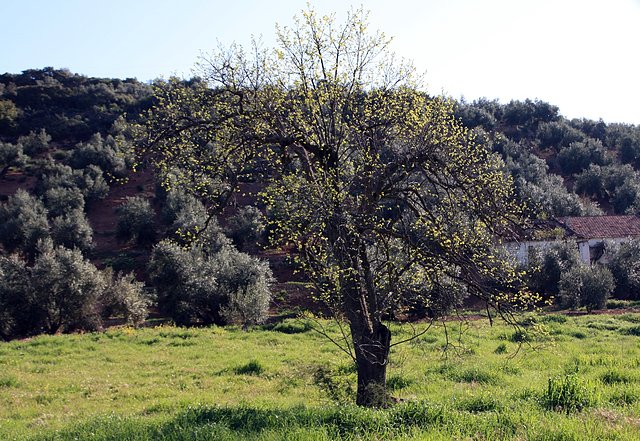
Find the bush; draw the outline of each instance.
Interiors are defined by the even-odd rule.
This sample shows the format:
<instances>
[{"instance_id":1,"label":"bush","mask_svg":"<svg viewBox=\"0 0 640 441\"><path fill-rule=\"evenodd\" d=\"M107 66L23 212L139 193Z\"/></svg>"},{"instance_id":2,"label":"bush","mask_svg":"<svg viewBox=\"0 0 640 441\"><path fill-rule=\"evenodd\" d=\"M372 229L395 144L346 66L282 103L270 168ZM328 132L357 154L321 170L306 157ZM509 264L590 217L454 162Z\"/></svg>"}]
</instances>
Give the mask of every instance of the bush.
<instances>
[{"instance_id":1,"label":"bush","mask_svg":"<svg viewBox=\"0 0 640 441\"><path fill-rule=\"evenodd\" d=\"M213 267L200 250L196 248L187 249L170 240L163 240L154 246L149 263L148 271L151 282L156 287L158 304L159 308L173 320L177 325L187 325L221 323L220 309L222 300L217 289L217 283Z\"/></svg>"},{"instance_id":2,"label":"bush","mask_svg":"<svg viewBox=\"0 0 640 441\"><path fill-rule=\"evenodd\" d=\"M84 210L85 203L84 196L80 190L76 187L67 188L63 187L48 188L44 194L44 203L51 217L55 217L60 216L74 210Z\"/></svg>"},{"instance_id":3,"label":"bush","mask_svg":"<svg viewBox=\"0 0 640 441\"><path fill-rule=\"evenodd\" d=\"M588 139L582 142L573 142L566 147L562 148L558 154L558 161L564 174L571 174L578 173L588 168L591 164L602 165L608 164L609 160L606 155L606 150L600 141L592 139Z\"/></svg>"},{"instance_id":4,"label":"bush","mask_svg":"<svg viewBox=\"0 0 640 441\"><path fill-rule=\"evenodd\" d=\"M155 232L154 221L155 213L147 199L140 197L127 197L125 202L118 207L118 220L116 230L117 237L128 242L134 242L140 244L147 244L152 242L155 238Z\"/></svg>"},{"instance_id":5,"label":"bush","mask_svg":"<svg viewBox=\"0 0 640 441\"><path fill-rule=\"evenodd\" d=\"M562 275L573 268L582 264L580 256L575 243L569 242L563 242L554 244L547 248L542 250L535 250L535 252L530 258L529 271L529 283L532 289L546 296L554 296L558 295L560 289L559 285Z\"/></svg>"},{"instance_id":6,"label":"bush","mask_svg":"<svg viewBox=\"0 0 640 441\"><path fill-rule=\"evenodd\" d=\"M131 324L139 324L144 320L149 301L143 294L141 283L135 282L132 275L120 276L109 270L102 272L82 257L81 253L78 249L70 250L60 246L54 246L51 240L39 242L38 249L39 253L31 267L15 255L0 258L0 338L6 339L43 333L69 332L77 330L96 330L102 327L103 319L115 314L123 316Z\"/></svg>"},{"instance_id":7,"label":"bush","mask_svg":"<svg viewBox=\"0 0 640 441\"><path fill-rule=\"evenodd\" d=\"M229 219L229 223L227 229L227 234L232 240L235 245L241 250L256 245L261 239L265 232L265 218L261 211L257 208L252 206L246 206L239 209L237 213Z\"/></svg>"},{"instance_id":8,"label":"bush","mask_svg":"<svg viewBox=\"0 0 640 441\"><path fill-rule=\"evenodd\" d=\"M0 178L4 177L11 167L21 167L25 165L28 158L24 154L21 145L15 145L13 144L0 142Z\"/></svg>"},{"instance_id":9,"label":"bush","mask_svg":"<svg viewBox=\"0 0 640 441\"><path fill-rule=\"evenodd\" d=\"M33 156L45 152L49 149L49 143L51 140L51 136L49 136L43 128L37 133L32 131L26 136L22 136L18 138L18 144L21 145L24 151L28 156Z\"/></svg>"},{"instance_id":10,"label":"bush","mask_svg":"<svg viewBox=\"0 0 640 441\"><path fill-rule=\"evenodd\" d=\"M144 284L136 281L133 274L121 274L115 273L109 268L103 272L106 284L105 288L100 297L101 314L104 318L116 316L120 316L124 318L129 325L137 326L143 323L148 314L148 308L151 303L150 299L144 294Z\"/></svg>"},{"instance_id":11,"label":"bush","mask_svg":"<svg viewBox=\"0 0 640 441\"><path fill-rule=\"evenodd\" d=\"M239 323L245 326L262 322L266 317L270 296L269 286L272 276L267 264L237 251L234 247L227 246L217 253L210 254L200 246L184 248L169 240L164 240L157 244L153 249L149 266L149 276L158 290L158 306L177 323L182 325Z\"/></svg>"},{"instance_id":12,"label":"bush","mask_svg":"<svg viewBox=\"0 0 640 441\"><path fill-rule=\"evenodd\" d=\"M613 277L610 271L606 268L600 265L589 266L585 265L578 265L563 273L559 284L560 288L558 298L560 306L564 308L576 308L581 306L585 307L589 313L594 309L601 309L605 307L608 297L614 289L615 285Z\"/></svg>"},{"instance_id":13,"label":"bush","mask_svg":"<svg viewBox=\"0 0 640 441\"><path fill-rule=\"evenodd\" d=\"M183 244L187 244L193 240L196 235L199 243L209 253L214 253L219 251L224 247L230 245L230 241L224 234L215 217L211 217L202 203L195 197L181 190L171 190L166 194L164 207L162 212L165 222L171 223L171 229L176 233L175 237L177 241Z\"/></svg>"},{"instance_id":14,"label":"bush","mask_svg":"<svg viewBox=\"0 0 640 441\"><path fill-rule=\"evenodd\" d=\"M636 300L640 300L640 240L634 239L616 246L609 246L606 252L607 260L607 266L614 277L616 286L614 292L615 297L619 299Z\"/></svg>"},{"instance_id":15,"label":"bush","mask_svg":"<svg viewBox=\"0 0 640 441\"><path fill-rule=\"evenodd\" d=\"M37 321L33 329L53 334L60 331L67 332L78 330L98 330L102 324L97 305L99 297L105 286L104 280L101 274L91 263L84 259L79 250L70 250L60 246L54 246L50 240L39 244L39 253L31 270L31 288L34 292L34 317Z\"/></svg>"},{"instance_id":16,"label":"bush","mask_svg":"<svg viewBox=\"0 0 640 441\"><path fill-rule=\"evenodd\" d=\"M38 241L49 237L49 224L47 218L47 211L42 202L22 189L18 189L15 195L11 196L6 204L0 204L0 243L10 252L19 250L31 256L35 254Z\"/></svg>"},{"instance_id":17,"label":"bush","mask_svg":"<svg viewBox=\"0 0 640 441\"><path fill-rule=\"evenodd\" d=\"M34 294L30 289L29 273L25 263L14 255L8 257L0 256L0 338L7 340L17 335L25 334L25 328L27 328L30 314L25 305L31 304L30 297Z\"/></svg>"},{"instance_id":18,"label":"bush","mask_svg":"<svg viewBox=\"0 0 640 441\"><path fill-rule=\"evenodd\" d=\"M78 144L74 149L70 161L70 165L76 169L83 169L90 165L94 165L98 167L108 176L114 178L121 178L126 176L126 164L124 156L115 138L109 135L104 140L101 135L98 133L93 135L88 143L84 144Z\"/></svg>"},{"instance_id":19,"label":"bush","mask_svg":"<svg viewBox=\"0 0 640 441\"><path fill-rule=\"evenodd\" d=\"M263 322L267 315L271 294L269 287L272 282L272 275L267 263L238 251L231 247L226 247L213 256L218 284L218 289L221 295L227 294L221 309L221 314L227 323L238 323L244 326L253 325Z\"/></svg>"},{"instance_id":20,"label":"bush","mask_svg":"<svg viewBox=\"0 0 640 441\"><path fill-rule=\"evenodd\" d=\"M73 210L63 215L57 217L52 220L51 231L51 236L53 240L57 245L61 245L67 248L77 248L85 252L93 248L93 231L83 211L79 210Z\"/></svg>"}]
</instances>

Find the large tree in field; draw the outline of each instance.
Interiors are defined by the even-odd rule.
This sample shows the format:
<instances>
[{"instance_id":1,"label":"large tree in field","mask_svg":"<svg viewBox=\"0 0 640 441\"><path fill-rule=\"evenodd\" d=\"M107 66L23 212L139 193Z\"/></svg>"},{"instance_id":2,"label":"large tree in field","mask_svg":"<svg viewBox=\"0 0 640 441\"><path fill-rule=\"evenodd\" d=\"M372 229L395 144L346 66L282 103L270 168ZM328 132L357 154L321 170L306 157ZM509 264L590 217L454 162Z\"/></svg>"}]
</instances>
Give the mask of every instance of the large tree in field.
<instances>
[{"instance_id":1,"label":"large tree in field","mask_svg":"<svg viewBox=\"0 0 640 441\"><path fill-rule=\"evenodd\" d=\"M420 304L437 316L469 293L479 297L500 314L508 314L518 291L518 277L511 264L495 249L496 236L508 232L520 215L512 197L512 183L503 172L503 164L454 119L450 101L431 98L421 90L411 65L395 59L383 34L366 31L366 15L359 10L349 15L344 25L308 10L289 28L277 28L278 47L270 51L256 46L247 54L235 45L200 60L201 78L188 82L174 79L156 84L156 106L149 112L140 152L164 173L166 187L182 186L208 201L210 207L223 207L248 173L265 184L264 197L273 222L274 241L295 246L301 266L317 288L318 295L347 326L343 348L354 358L358 374L357 403L368 407L387 404L386 373L393 336L384 321Z\"/></svg>"}]
</instances>

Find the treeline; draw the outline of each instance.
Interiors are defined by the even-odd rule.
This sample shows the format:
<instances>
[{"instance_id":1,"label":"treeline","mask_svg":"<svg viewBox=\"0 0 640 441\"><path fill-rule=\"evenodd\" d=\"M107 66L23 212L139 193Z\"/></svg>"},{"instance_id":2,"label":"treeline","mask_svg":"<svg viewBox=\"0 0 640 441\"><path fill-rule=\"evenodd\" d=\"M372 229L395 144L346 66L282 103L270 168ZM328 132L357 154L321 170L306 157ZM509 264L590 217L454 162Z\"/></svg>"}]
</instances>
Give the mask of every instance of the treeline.
<instances>
[{"instance_id":1,"label":"treeline","mask_svg":"<svg viewBox=\"0 0 640 441\"><path fill-rule=\"evenodd\" d=\"M120 246L107 257L94 255L94 234L87 214L108 196L111 188L125 181L135 161L132 127L153 104L152 86L134 80L90 78L63 70L49 68L0 75L0 339L46 332L67 332L80 329L98 329L114 314L133 324L141 323L151 306L181 324L237 323L246 325L263 321L269 305L272 276L268 265L249 254L266 234L266 217L256 207L238 207L223 227L205 204L184 189L156 187L127 199L119 206L114 234ZM566 120L555 106L539 101L515 101L505 104L483 99L471 103L459 102L455 112L465 125L474 129L478 139L503 157L506 169L513 177L518 195L531 217L640 212L640 126L585 120ZM565 306L601 306L601 297L595 304L588 293L583 300L568 295L590 278L604 280L581 269L570 272L575 256L554 255L540 256L540 264L562 266L565 276L556 271L554 280L537 277L530 282L538 288L557 295ZM635 292L634 276L622 274L629 265L624 262L609 270ZM135 249L148 264L131 263L130 254L121 254L122 248ZM130 271L144 272L148 288L140 284ZM19 182L20 190L10 193L5 191L7 184ZM190 88L203 86L199 79L184 81ZM177 172L168 168L158 180ZM613 284L601 291L611 292Z\"/></svg>"},{"instance_id":2,"label":"treeline","mask_svg":"<svg viewBox=\"0 0 640 441\"><path fill-rule=\"evenodd\" d=\"M49 67L42 69L33 69L24 71L20 74L0 74L0 139L4 141L14 141L20 136L45 129L54 142L74 143L87 140L96 133L106 133L117 119L125 115L134 119L144 110L150 107L152 99L152 91L150 86L133 79L121 79L91 78L72 73L65 69L56 69Z\"/></svg>"},{"instance_id":3,"label":"treeline","mask_svg":"<svg viewBox=\"0 0 640 441\"><path fill-rule=\"evenodd\" d=\"M481 99L470 103L459 103L457 113L464 125L476 129L479 139L501 155L514 179L518 195L532 217L604 214L635 214L640 212L640 182L638 175L640 164L640 126L583 119L568 119L561 116L557 107L542 101L512 101L504 105L494 100Z\"/></svg>"}]
</instances>

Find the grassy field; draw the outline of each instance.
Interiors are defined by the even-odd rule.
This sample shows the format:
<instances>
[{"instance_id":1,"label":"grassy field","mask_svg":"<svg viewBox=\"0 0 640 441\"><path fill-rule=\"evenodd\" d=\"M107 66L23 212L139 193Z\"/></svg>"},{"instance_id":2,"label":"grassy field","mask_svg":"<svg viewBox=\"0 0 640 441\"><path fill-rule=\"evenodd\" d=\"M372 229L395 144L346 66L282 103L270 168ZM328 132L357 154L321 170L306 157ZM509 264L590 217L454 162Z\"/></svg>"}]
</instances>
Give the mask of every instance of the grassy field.
<instances>
[{"instance_id":1,"label":"grassy field","mask_svg":"<svg viewBox=\"0 0 640 441\"><path fill-rule=\"evenodd\" d=\"M456 346L443 353L446 340L442 325L408 344L393 347L388 383L401 402L387 410L363 410L349 404L356 375L348 359L331 342L295 319L270 329L244 331L232 328L185 329L167 326L137 330L122 328L92 334L42 337L0 344L0 439L67 440L210 440L397 439L640 440L640 314L629 314L570 317L559 315L529 316L528 329L536 329L535 338L503 325L490 326L486 320L471 321L462 327L462 341L457 323L448 323L449 338ZM411 328L395 328L398 339Z\"/></svg>"}]
</instances>

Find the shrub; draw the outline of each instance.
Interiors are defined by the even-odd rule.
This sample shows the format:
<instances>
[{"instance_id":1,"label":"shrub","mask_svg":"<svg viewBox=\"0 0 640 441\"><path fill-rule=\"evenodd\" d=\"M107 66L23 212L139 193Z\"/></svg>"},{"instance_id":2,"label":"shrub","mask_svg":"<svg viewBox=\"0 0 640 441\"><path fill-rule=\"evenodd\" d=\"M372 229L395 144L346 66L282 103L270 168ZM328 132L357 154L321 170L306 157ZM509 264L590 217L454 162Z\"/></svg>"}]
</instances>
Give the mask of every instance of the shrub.
<instances>
[{"instance_id":1,"label":"shrub","mask_svg":"<svg viewBox=\"0 0 640 441\"><path fill-rule=\"evenodd\" d=\"M558 155L558 161L562 170L566 174L578 173L586 169L592 164L601 165L605 165L609 160L606 155L606 150L600 141L588 138L590 139L580 142L573 142L567 146L561 149Z\"/></svg>"},{"instance_id":2,"label":"shrub","mask_svg":"<svg viewBox=\"0 0 640 441\"><path fill-rule=\"evenodd\" d=\"M39 253L31 270L31 288L35 294L34 317L37 321L37 326L32 327L48 333L54 333L59 331L68 332L80 329L89 330L95 330L100 328L102 324L98 309L98 299L105 286L104 280L101 274L91 263L84 259L79 250L70 250L60 246L53 246L51 240L39 243Z\"/></svg>"},{"instance_id":3,"label":"shrub","mask_svg":"<svg viewBox=\"0 0 640 441\"><path fill-rule=\"evenodd\" d=\"M233 243L241 250L256 245L261 239L265 232L265 218L261 211L257 208L252 206L246 206L239 209L237 213L229 219L229 223L226 231L228 236L232 239Z\"/></svg>"},{"instance_id":4,"label":"shrub","mask_svg":"<svg viewBox=\"0 0 640 441\"><path fill-rule=\"evenodd\" d=\"M83 211L79 210L73 210L63 215L57 217L52 220L51 231L51 236L54 242L67 248L77 248L85 252L93 248L93 231Z\"/></svg>"},{"instance_id":5,"label":"shrub","mask_svg":"<svg viewBox=\"0 0 640 441\"><path fill-rule=\"evenodd\" d=\"M614 245L607 247L606 254L608 259L607 266L614 277L616 286L614 292L616 298L633 300L640 299L640 240L634 239L616 246Z\"/></svg>"},{"instance_id":6,"label":"shrub","mask_svg":"<svg viewBox=\"0 0 640 441\"><path fill-rule=\"evenodd\" d=\"M211 324L238 323L246 326L262 322L266 316L271 295L269 289L272 276L267 264L238 251L229 245L216 253L209 254L202 247L196 246L186 249L169 240L165 240L154 246L149 266L149 274L158 291L158 305L179 324Z\"/></svg>"},{"instance_id":7,"label":"shrub","mask_svg":"<svg viewBox=\"0 0 640 441\"><path fill-rule=\"evenodd\" d=\"M146 244L150 243L154 240L155 236L154 218L155 214L148 200L144 198L135 196L137 197L127 197L125 202L117 208L118 220L116 230L116 234L119 239L140 244Z\"/></svg>"},{"instance_id":8,"label":"shrub","mask_svg":"<svg viewBox=\"0 0 640 441\"><path fill-rule=\"evenodd\" d=\"M214 253L220 251L223 247L228 246L231 242L224 234L215 217L210 217L204 205L195 197L181 190L172 190L166 193L164 208L162 212L165 222L171 223L171 229L176 233L175 237L180 243L187 244L193 239L193 235L197 234L199 243L209 253Z\"/></svg>"},{"instance_id":9,"label":"shrub","mask_svg":"<svg viewBox=\"0 0 640 441\"><path fill-rule=\"evenodd\" d=\"M560 306L567 308L576 308L583 305L589 313L594 309L601 309L605 307L607 299L613 290L615 285L611 272L605 267L598 265L591 266L583 265L578 265L563 273L559 284L560 288L558 299Z\"/></svg>"},{"instance_id":10,"label":"shrub","mask_svg":"<svg viewBox=\"0 0 640 441\"><path fill-rule=\"evenodd\" d=\"M49 136L43 128L38 132L31 131L27 136L22 136L18 138L18 144L21 145L25 153L29 156L33 156L47 151L49 147L49 143L51 140L51 136Z\"/></svg>"},{"instance_id":11,"label":"shrub","mask_svg":"<svg viewBox=\"0 0 640 441\"><path fill-rule=\"evenodd\" d=\"M32 257L35 253L38 241L49 237L49 224L47 218L47 211L42 202L22 189L20 189L12 196L11 196L6 204L0 204L0 243L10 252L17 250L23 251Z\"/></svg>"},{"instance_id":12,"label":"shrub","mask_svg":"<svg viewBox=\"0 0 640 441\"><path fill-rule=\"evenodd\" d=\"M29 288L29 273L25 263L14 255L8 257L0 256L0 338L7 340L17 335L23 334L30 318L29 310L24 306L31 304L30 297L34 294Z\"/></svg>"},{"instance_id":13,"label":"shrub","mask_svg":"<svg viewBox=\"0 0 640 441\"><path fill-rule=\"evenodd\" d=\"M543 294L550 296L558 295L560 289L559 285L562 275L577 266L581 265L581 261L579 253L574 243L566 242L554 244L546 249L536 251L536 255L531 256L529 274L530 284L533 289Z\"/></svg>"},{"instance_id":14,"label":"shrub","mask_svg":"<svg viewBox=\"0 0 640 441\"><path fill-rule=\"evenodd\" d=\"M70 164L73 168L82 169L90 165L94 165L98 167L108 176L116 178L121 178L126 176L126 164L124 156L120 150L115 138L109 135L104 140L98 132L92 136L88 143L84 144L80 143L74 149L70 160Z\"/></svg>"},{"instance_id":15,"label":"shrub","mask_svg":"<svg viewBox=\"0 0 640 441\"><path fill-rule=\"evenodd\" d=\"M163 240L153 247L148 269L151 282L156 287L158 304L159 308L173 319L177 325L186 325L221 323L220 309L222 300L217 289L217 284L213 267L200 250L196 248L187 249L169 240Z\"/></svg>"},{"instance_id":16,"label":"shrub","mask_svg":"<svg viewBox=\"0 0 640 441\"><path fill-rule=\"evenodd\" d=\"M260 323L266 318L271 297L271 293L269 287L272 281L272 275L267 263L238 251L231 247L226 247L214 255L214 259L219 292L227 297L221 309L221 314L228 323L238 323L244 326Z\"/></svg>"},{"instance_id":17,"label":"shrub","mask_svg":"<svg viewBox=\"0 0 640 441\"><path fill-rule=\"evenodd\" d=\"M73 210L84 210L85 203L83 194L78 187L55 187L47 189L44 195L44 203L51 217L55 217L60 216Z\"/></svg>"},{"instance_id":18,"label":"shrub","mask_svg":"<svg viewBox=\"0 0 640 441\"><path fill-rule=\"evenodd\" d=\"M96 201L105 198L109 191L109 186L104 178L102 170L98 166L90 165L82 170L74 170L70 167L59 163L49 158L37 161L35 168L35 173L38 179L35 188L35 192L40 195L44 195L47 190L55 188L79 189L84 197L87 206Z\"/></svg>"},{"instance_id":19,"label":"shrub","mask_svg":"<svg viewBox=\"0 0 640 441\"><path fill-rule=\"evenodd\" d=\"M15 255L0 258L0 338L6 339L43 333L70 332L76 330L95 330L102 327L103 319L113 314L121 315L131 324L140 324L146 316L146 311L149 301L142 293L142 284L134 281L132 275L116 276L109 270L102 272L82 257L81 253L78 249L70 250L60 246L54 246L51 240L38 243L38 253L31 267Z\"/></svg>"},{"instance_id":20,"label":"shrub","mask_svg":"<svg viewBox=\"0 0 640 441\"><path fill-rule=\"evenodd\" d=\"M4 177L11 167L21 167L25 165L28 158L24 154L21 145L15 145L13 144L0 142L0 178Z\"/></svg>"},{"instance_id":21,"label":"shrub","mask_svg":"<svg viewBox=\"0 0 640 441\"><path fill-rule=\"evenodd\" d=\"M594 400L594 396L587 383L576 374L570 374L556 377L548 379L548 386L546 391L543 395L543 402L546 408L552 410L561 410L567 413L574 411L579 411L593 404Z\"/></svg>"},{"instance_id":22,"label":"shrub","mask_svg":"<svg viewBox=\"0 0 640 441\"><path fill-rule=\"evenodd\" d=\"M148 308L151 303L150 299L144 294L144 284L136 281L133 274L121 274L115 273L109 268L103 272L106 284L106 286L99 299L101 310L101 315L105 318L115 316L120 316L124 318L128 324L135 326L142 324L148 315Z\"/></svg>"}]
</instances>

